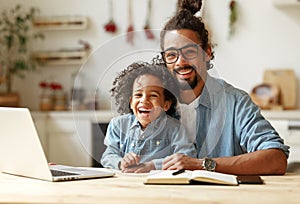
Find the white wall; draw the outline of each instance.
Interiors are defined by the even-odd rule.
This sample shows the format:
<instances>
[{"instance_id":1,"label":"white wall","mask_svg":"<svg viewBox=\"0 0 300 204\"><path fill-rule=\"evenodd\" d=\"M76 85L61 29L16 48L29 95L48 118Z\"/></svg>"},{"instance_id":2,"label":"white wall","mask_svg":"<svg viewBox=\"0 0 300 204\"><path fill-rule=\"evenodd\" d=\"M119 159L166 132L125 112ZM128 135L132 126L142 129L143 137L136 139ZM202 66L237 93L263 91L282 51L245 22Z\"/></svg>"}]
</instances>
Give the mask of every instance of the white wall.
<instances>
[{"instance_id":1,"label":"white wall","mask_svg":"<svg viewBox=\"0 0 300 204\"><path fill-rule=\"evenodd\" d=\"M110 108L110 98L108 92L115 74L127 66L130 62L143 59L148 60L159 51L158 31L155 32L157 38L153 41L146 40L142 29L145 21L147 0L133 0L134 26L136 30L141 30L135 34L135 42L134 46L127 44L125 34L128 25L127 10L127 1L121 0L113 0L114 6L114 17L121 31L114 35L104 32L103 26L108 20L108 0L55 0L51 1L43 0L0 0L1 10L19 3L28 7L33 5L39 7L42 15L87 15L90 20L89 29L80 31L47 31L45 40L36 44L34 49L54 49L76 47L79 39L86 40L92 45L93 53L82 67L78 66L53 66L41 67L39 72L29 74L25 80L15 79L14 89L20 91L22 105L27 106L34 110L39 110L39 95L41 91L37 84L44 79L52 79L62 83L69 93L73 83L71 74L81 72L84 87L94 92L95 90L100 93L100 108L105 109ZM229 0L205 0L205 19L211 31L213 42L217 44L215 51L215 67L213 72L234 85L249 92L256 85L262 82L263 73L266 68L294 68L299 81L300 75L300 60L298 56L300 45L300 8L289 10L280 10L274 7L271 0L238 0L238 7L239 15L235 35L228 40L228 19L229 11L228 6ZM160 29L168 18L176 11L176 0L153 0L153 14L150 26L155 29Z\"/></svg>"},{"instance_id":2,"label":"white wall","mask_svg":"<svg viewBox=\"0 0 300 204\"><path fill-rule=\"evenodd\" d=\"M262 82L263 78L263 73L265 69L280 69L291 68L295 70L298 80L298 109L300 106L300 61L299 57L300 45L300 7L289 9L279 9L273 6L272 0L238 0L238 21L236 24L236 33L228 40L229 11L228 6L228 1L207 0L205 6L206 10L205 14L206 20L212 32L213 42L217 44L215 51L215 65L220 77L224 78L231 83L236 86L250 92L254 86Z\"/></svg>"}]
</instances>

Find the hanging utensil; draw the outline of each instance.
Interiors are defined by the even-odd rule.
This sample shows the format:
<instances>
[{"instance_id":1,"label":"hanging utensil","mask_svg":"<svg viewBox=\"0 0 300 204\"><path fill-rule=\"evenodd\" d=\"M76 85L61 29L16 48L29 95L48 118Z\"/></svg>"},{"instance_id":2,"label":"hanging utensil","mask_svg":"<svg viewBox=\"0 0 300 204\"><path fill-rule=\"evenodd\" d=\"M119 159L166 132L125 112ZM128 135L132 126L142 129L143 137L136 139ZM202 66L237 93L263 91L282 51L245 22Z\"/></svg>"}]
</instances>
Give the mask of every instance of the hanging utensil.
<instances>
[{"instance_id":1,"label":"hanging utensil","mask_svg":"<svg viewBox=\"0 0 300 204\"><path fill-rule=\"evenodd\" d=\"M133 24L132 9L132 0L128 0L128 20L129 24L127 30L127 42L131 44L134 44L134 28Z\"/></svg>"},{"instance_id":2,"label":"hanging utensil","mask_svg":"<svg viewBox=\"0 0 300 204\"><path fill-rule=\"evenodd\" d=\"M154 39L155 37L153 33L150 28L150 20L152 9L152 1L150 0L148 0L148 8L147 13L146 20L144 28L147 39Z\"/></svg>"}]
</instances>

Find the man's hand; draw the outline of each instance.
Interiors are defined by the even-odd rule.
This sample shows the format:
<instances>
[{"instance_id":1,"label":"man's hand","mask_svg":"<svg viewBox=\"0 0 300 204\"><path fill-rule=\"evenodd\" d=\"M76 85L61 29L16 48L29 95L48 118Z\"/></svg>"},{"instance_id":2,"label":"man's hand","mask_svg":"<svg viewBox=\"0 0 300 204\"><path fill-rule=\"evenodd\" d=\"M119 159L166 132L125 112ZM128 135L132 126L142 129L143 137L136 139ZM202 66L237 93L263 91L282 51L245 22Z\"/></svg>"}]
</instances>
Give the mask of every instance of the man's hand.
<instances>
[{"instance_id":1,"label":"man's hand","mask_svg":"<svg viewBox=\"0 0 300 204\"><path fill-rule=\"evenodd\" d=\"M126 154L121 161L120 165L120 169L123 171L126 168L132 166L139 165L140 159L140 157L134 153L133 152L129 152L131 153Z\"/></svg>"},{"instance_id":2,"label":"man's hand","mask_svg":"<svg viewBox=\"0 0 300 204\"><path fill-rule=\"evenodd\" d=\"M179 153L175 153L177 154L174 154L165 158L163 162L163 166L162 169L165 170L178 170L182 169L193 170L201 170L202 168L202 161L201 159L193 158Z\"/></svg>"},{"instance_id":3,"label":"man's hand","mask_svg":"<svg viewBox=\"0 0 300 204\"><path fill-rule=\"evenodd\" d=\"M130 166L129 167L122 170L123 173L146 173L152 171L150 170L155 170L155 167L153 162L151 161L149 162L142 163L138 165Z\"/></svg>"}]
</instances>

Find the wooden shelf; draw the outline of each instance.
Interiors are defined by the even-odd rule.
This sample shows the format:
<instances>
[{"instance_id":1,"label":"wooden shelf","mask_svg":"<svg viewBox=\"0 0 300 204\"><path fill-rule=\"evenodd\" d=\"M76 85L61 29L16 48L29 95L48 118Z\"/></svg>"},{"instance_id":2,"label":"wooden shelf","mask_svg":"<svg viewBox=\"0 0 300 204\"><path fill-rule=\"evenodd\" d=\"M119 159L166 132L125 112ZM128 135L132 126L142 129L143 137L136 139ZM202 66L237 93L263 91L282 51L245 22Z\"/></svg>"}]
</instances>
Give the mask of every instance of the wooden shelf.
<instances>
[{"instance_id":1,"label":"wooden shelf","mask_svg":"<svg viewBox=\"0 0 300 204\"><path fill-rule=\"evenodd\" d=\"M7 81L8 80L4 77L0 77L0 83L6 83Z\"/></svg>"},{"instance_id":2,"label":"wooden shelf","mask_svg":"<svg viewBox=\"0 0 300 204\"><path fill-rule=\"evenodd\" d=\"M83 30L87 28L88 22L88 18L85 16L73 15L75 16L42 16L38 17L33 20L33 25L37 28L45 30Z\"/></svg>"},{"instance_id":3,"label":"wooden shelf","mask_svg":"<svg viewBox=\"0 0 300 204\"><path fill-rule=\"evenodd\" d=\"M19 100L20 102L19 95L18 93L0 93L0 106L9 107L18 107L19 105Z\"/></svg>"},{"instance_id":4,"label":"wooden shelf","mask_svg":"<svg viewBox=\"0 0 300 204\"><path fill-rule=\"evenodd\" d=\"M89 51L85 50L59 50L55 51L38 51L34 53L33 52L33 56L40 64L51 65L61 65L78 64L82 64L86 59L89 53Z\"/></svg>"},{"instance_id":5,"label":"wooden shelf","mask_svg":"<svg viewBox=\"0 0 300 204\"><path fill-rule=\"evenodd\" d=\"M299 10L300 6L300 0L273 0L273 5L278 8L298 8Z\"/></svg>"}]
</instances>

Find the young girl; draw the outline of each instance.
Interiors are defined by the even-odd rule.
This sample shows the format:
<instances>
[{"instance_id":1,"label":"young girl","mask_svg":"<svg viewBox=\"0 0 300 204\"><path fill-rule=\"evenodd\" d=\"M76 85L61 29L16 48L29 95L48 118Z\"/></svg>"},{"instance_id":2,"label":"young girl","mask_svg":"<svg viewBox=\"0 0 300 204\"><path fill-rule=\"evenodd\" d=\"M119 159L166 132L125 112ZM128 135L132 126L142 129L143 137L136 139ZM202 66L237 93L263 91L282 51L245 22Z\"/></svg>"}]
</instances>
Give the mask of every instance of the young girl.
<instances>
[{"instance_id":1,"label":"young girl","mask_svg":"<svg viewBox=\"0 0 300 204\"><path fill-rule=\"evenodd\" d=\"M101 162L103 166L116 169L120 169L124 172L132 172L139 173L162 168L162 161L165 157L175 153L180 153L195 157L196 155L195 148L193 143L186 134L184 127L180 124L176 110L177 102L176 96L178 96L178 84L164 65L154 65L143 62L141 63L134 63L120 73L113 82L113 87L111 90L112 95L115 99L118 111L122 115L112 119L108 127L105 142L107 148L102 157Z\"/></svg>"}]
</instances>

